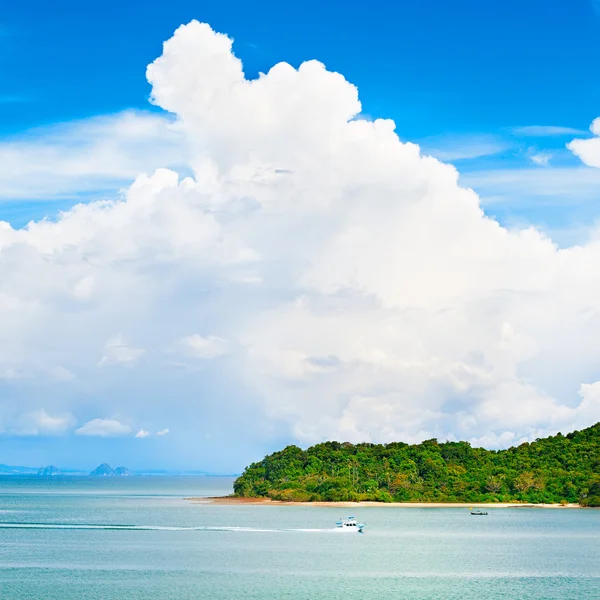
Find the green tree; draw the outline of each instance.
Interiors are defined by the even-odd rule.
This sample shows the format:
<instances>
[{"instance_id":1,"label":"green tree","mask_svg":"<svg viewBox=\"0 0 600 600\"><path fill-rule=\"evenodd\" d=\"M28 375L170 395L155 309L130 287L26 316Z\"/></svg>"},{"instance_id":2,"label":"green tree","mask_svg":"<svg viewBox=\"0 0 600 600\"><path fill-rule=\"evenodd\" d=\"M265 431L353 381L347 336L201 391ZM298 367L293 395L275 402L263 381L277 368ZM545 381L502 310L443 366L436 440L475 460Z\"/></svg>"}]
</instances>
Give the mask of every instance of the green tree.
<instances>
[{"instance_id":1,"label":"green tree","mask_svg":"<svg viewBox=\"0 0 600 600\"><path fill-rule=\"evenodd\" d=\"M385 445L340 443L335 441L318 444L305 450L293 445L267 456L261 461L248 466L234 484L234 494L243 497L268 497L284 501L348 500L401 501L463 501L578 502L587 506L596 506L600 501L600 423L584 430L542 439L505 450L495 451L472 447L466 442L452 442L440 443L434 439L415 445L396 442Z\"/></svg>"}]
</instances>

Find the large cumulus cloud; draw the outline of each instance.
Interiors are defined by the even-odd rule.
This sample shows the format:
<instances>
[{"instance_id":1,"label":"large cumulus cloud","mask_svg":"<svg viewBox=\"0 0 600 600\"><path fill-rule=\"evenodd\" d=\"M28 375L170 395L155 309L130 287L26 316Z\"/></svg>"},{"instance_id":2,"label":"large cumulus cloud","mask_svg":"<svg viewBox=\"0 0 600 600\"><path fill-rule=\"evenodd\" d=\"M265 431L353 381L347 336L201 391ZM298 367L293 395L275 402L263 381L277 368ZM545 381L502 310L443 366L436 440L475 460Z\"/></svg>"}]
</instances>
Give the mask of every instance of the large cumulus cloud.
<instances>
[{"instance_id":1,"label":"large cumulus cloud","mask_svg":"<svg viewBox=\"0 0 600 600\"><path fill-rule=\"evenodd\" d=\"M0 376L12 386L15 401L4 403L0 423L7 432L20 415L42 410L81 423L93 419L115 419L131 430L171 428L170 443L177 444L178 432L203 431L205 436L179 435L180 444L215 444L216 427L225 446L227 427L250 430L259 445L280 436L306 443L329 438L370 441L466 438L492 447L556 431L586 426L600 419L600 317L600 245L597 235L585 246L561 249L536 229L508 230L483 213L476 193L460 187L456 169L422 154L418 146L400 141L390 120L361 120L357 88L314 60L295 68L282 62L254 81L246 80L229 38L198 22L179 28L147 73L154 103L176 116L178 132L185 137L194 178L182 178L167 169L139 177L120 201L80 205L53 221L36 222L19 231L3 223L0 232ZM31 378L44 393L31 394Z\"/></svg>"},{"instance_id":2,"label":"large cumulus cloud","mask_svg":"<svg viewBox=\"0 0 600 600\"><path fill-rule=\"evenodd\" d=\"M587 165L593 167L600 168L600 118L597 118L591 123L590 130L595 137L584 139L575 139L568 144L568 148Z\"/></svg>"}]
</instances>

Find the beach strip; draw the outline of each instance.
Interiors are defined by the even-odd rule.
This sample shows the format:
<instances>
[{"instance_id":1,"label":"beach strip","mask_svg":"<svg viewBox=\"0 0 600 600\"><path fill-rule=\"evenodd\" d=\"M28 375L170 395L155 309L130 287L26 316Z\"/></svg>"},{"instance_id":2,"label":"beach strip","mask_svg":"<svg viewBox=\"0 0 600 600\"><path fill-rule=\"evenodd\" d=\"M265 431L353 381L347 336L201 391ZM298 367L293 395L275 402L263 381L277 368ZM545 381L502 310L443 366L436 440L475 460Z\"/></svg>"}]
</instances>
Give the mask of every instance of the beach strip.
<instances>
[{"instance_id":1,"label":"beach strip","mask_svg":"<svg viewBox=\"0 0 600 600\"><path fill-rule=\"evenodd\" d=\"M439 502L376 502L372 501L352 502L338 502L326 501L304 502L271 500L270 498L247 498L228 496L222 497L189 497L184 499L194 502L206 504L233 505L293 506L334 507L349 508L364 507L424 508L553 508L557 509L568 508L580 508L580 504L542 504L520 503L467 503L463 502L457 503Z\"/></svg>"}]
</instances>

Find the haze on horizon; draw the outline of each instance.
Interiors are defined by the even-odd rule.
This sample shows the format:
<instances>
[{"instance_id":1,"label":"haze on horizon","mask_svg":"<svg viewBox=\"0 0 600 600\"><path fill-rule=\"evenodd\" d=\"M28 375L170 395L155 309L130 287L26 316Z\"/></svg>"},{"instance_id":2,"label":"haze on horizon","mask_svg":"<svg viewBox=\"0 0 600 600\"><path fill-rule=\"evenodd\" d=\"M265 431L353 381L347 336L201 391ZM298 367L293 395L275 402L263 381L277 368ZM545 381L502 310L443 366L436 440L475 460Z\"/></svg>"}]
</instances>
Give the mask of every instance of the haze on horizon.
<instances>
[{"instance_id":1,"label":"haze on horizon","mask_svg":"<svg viewBox=\"0 0 600 600\"><path fill-rule=\"evenodd\" d=\"M179 27L147 70L151 107L78 120L0 139L0 195L5 199L72 199L62 212L32 219L26 226L0 222L0 431L3 463L89 468L103 462L142 468L234 471L289 442L305 446L323 440L382 442L463 439L492 449L556 433L584 428L600 420L600 230L593 219L576 225L586 231L568 244L555 241L560 231L494 217L493 207L463 183L456 143L426 152L398 131L393 120L366 115L353 82L314 59L295 66L279 61L255 78L248 78L227 34L195 20ZM548 173L541 177L545 186L569 185L575 174L590 187L572 193L600 194L600 120L594 120L588 133L572 127L522 125L526 137L564 136L561 152L569 167L552 168L552 152L531 151L526 160ZM517 204L520 179L515 170L509 188ZM478 138L479 152L496 154ZM467 175L476 182L482 168ZM115 198L122 181L130 182Z\"/></svg>"}]
</instances>

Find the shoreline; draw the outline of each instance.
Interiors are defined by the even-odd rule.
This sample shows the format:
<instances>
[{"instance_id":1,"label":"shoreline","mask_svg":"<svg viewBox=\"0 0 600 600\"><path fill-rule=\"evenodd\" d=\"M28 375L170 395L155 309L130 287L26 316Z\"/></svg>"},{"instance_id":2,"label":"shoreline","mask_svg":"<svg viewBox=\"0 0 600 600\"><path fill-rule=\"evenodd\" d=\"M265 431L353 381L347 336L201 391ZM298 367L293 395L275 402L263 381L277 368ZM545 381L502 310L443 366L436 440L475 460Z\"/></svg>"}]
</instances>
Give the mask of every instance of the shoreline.
<instances>
[{"instance_id":1,"label":"shoreline","mask_svg":"<svg viewBox=\"0 0 600 600\"><path fill-rule=\"evenodd\" d=\"M240 498L224 496L220 497L188 497L183 499L191 502L203 504L238 506L303 506L348 508L361 507L421 508L535 508L568 509L581 508L580 504L554 504L510 503L487 503L475 502L471 503L461 502L454 503L446 502L391 502L361 501L357 502L345 501L338 502L326 501L305 502L272 500L268 498Z\"/></svg>"}]
</instances>

